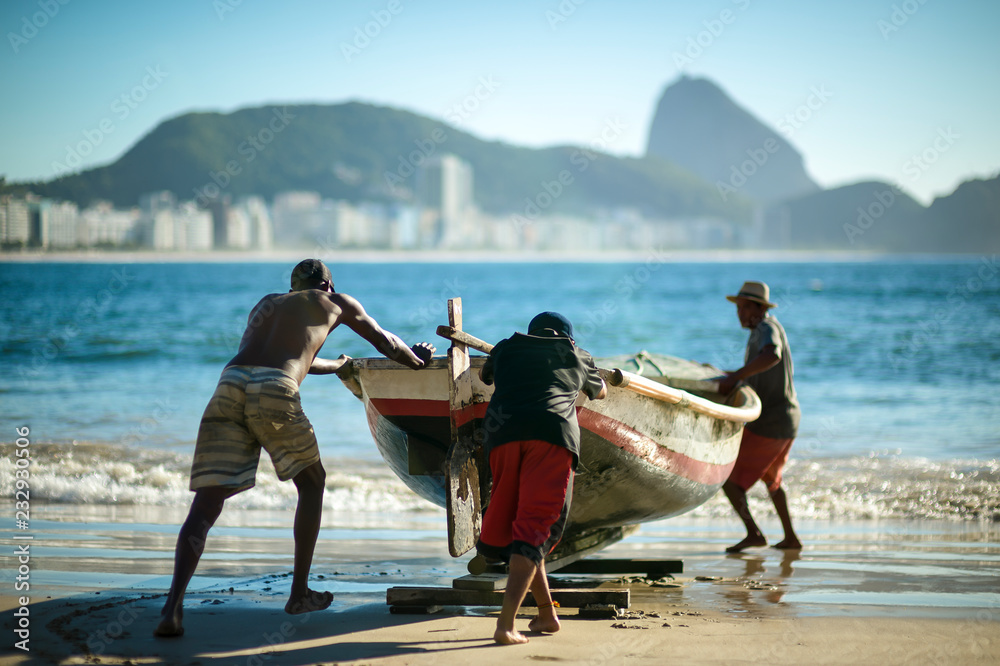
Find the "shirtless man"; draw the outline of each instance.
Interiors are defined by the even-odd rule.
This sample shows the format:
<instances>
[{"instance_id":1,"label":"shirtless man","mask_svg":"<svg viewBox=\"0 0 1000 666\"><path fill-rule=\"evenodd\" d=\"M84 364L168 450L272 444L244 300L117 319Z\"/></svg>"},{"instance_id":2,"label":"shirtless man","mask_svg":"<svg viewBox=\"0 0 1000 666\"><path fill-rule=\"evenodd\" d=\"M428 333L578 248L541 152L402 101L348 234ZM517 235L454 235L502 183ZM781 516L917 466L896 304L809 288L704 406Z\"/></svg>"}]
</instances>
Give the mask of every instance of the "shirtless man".
<instances>
[{"instance_id":1,"label":"shirtless man","mask_svg":"<svg viewBox=\"0 0 1000 666\"><path fill-rule=\"evenodd\" d=\"M320 525L326 473L322 465L315 434L300 405L298 389L307 374L337 374L350 358L342 354L336 361L316 357L331 331L344 323L387 357L414 369L424 368L436 350L429 342L408 347L399 337L381 328L355 298L335 292L330 270L319 260L307 259L292 269L290 293L266 295L252 310L237 355L227 364L201 422L192 466L190 487L196 494L177 540L173 580L155 636L182 636L183 597L204 549L206 535L219 516L227 498L253 487L261 446L270 454L280 481L293 480L299 493L294 523L294 571L286 613L296 614L326 609L333 601L332 593L309 590L307 582Z\"/></svg>"}]
</instances>

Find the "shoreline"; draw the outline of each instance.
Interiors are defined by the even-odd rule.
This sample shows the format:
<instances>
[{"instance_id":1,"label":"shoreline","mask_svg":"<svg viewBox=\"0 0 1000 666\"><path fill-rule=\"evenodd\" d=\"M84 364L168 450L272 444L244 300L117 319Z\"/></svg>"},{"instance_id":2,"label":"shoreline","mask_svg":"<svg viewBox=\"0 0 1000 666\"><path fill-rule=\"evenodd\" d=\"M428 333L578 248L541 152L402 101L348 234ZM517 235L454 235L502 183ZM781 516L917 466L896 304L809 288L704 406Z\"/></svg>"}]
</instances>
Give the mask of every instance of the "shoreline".
<instances>
[{"instance_id":1,"label":"shoreline","mask_svg":"<svg viewBox=\"0 0 1000 666\"><path fill-rule=\"evenodd\" d=\"M616 619L584 619L572 608L561 609L562 630L554 635L530 635L528 645L499 647L491 641L498 608L450 606L428 615L393 615L385 603L387 588L401 586L451 587L453 579L465 574L466 557L450 558L444 538L444 516L422 521L404 513L371 515L367 520L353 512L325 512L309 586L336 594L332 609L299 617L284 614L292 563L291 511L229 510L214 529L185 601L185 637L160 640L152 636L171 577L173 546L184 509L130 510L126 506L66 504L36 507L31 553L30 654L11 649L5 663L199 664L207 665L351 663L378 664L464 664L484 659L491 664L530 664L542 660L573 664L663 663L665 656L691 665L759 661L770 663L996 663L1000 654L1000 595L992 584L1000 573L1000 525L959 525L938 521L889 521L847 522L800 520L796 526L807 548L799 552L760 548L727 555L723 548L740 537L738 521L677 518L643 525L639 532L592 557L681 560L684 571L668 579L650 580L637 576L552 575L560 586L629 588L631 605ZM0 593L0 607L10 630L19 601L10 582ZM770 515L760 522L765 533L776 538L781 528ZM516 625L523 631L534 610L525 608Z\"/></svg>"},{"instance_id":2,"label":"shoreline","mask_svg":"<svg viewBox=\"0 0 1000 666\"><path fill-rule=\"evenodd\" d=\"M253 251L161 252L147 250L108 250L0 252L0 264L53 262L62 263L258 263L295 262L311 255L333 263L654 263L726 263L730 262L769 263L837 262L864 263L883 261L922 262L975 261L984 255L971 253L957 254L786 250L663 250L659 249L573 252L548 251L430 250L374 250L368 249L331 251L306 248Z\"/></svg>"}]
</instances>

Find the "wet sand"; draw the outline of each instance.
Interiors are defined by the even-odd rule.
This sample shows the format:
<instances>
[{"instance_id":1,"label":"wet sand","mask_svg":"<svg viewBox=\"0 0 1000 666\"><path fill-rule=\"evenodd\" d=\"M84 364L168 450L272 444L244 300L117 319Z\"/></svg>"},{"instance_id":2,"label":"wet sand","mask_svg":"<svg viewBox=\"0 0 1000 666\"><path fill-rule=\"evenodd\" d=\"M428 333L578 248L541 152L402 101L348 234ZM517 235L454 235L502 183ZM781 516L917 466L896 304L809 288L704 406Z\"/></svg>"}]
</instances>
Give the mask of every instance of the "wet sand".
<instances>
[{"instance_id":1,"label":"wet sand","mask_svg":"<svg viewBox=\"0 0 1000 666\"><path fill-rule=\"evenodd\" d=\"M384 602L387 587L406 585L450 586L453 578L464 574L465 560L449 558L443 538L443 513L325 517L310 585L336 594L331 610L294 617L283 613L291 572L290 513L243 510L222 515L187 597L183 638L163 639L152 637L169 580L174 539L183 511L174 507L40 506L31 541L30 653L13 648L15 558L5 554L2 599L6 640L3 664L302 664L325 663L431 664L560 662L569 664L676 663L922 663L1000 663L1000 526L991 523L923 522L799 522L799 533L807 548L788 554L768 547L730 556L722 550L741 536L727 521L682 518L645 525L639 533L602 552L603 557L682 559L684 572L661 582L602 577L601 586L631 588L631 606L620 619L577 619L575 609L563 609L563 630L553 635L530 635L528 645L501 647L492 644L496 608L448 607L433 615L393 615ZM560 585L583 584L598 579L555 575ZM526 609L518 625L524 631L533 611ZM777 537L775 524L764 521L764 531ZM3 536L12 545L14 533Z\"/></svg>"}]
</instances>

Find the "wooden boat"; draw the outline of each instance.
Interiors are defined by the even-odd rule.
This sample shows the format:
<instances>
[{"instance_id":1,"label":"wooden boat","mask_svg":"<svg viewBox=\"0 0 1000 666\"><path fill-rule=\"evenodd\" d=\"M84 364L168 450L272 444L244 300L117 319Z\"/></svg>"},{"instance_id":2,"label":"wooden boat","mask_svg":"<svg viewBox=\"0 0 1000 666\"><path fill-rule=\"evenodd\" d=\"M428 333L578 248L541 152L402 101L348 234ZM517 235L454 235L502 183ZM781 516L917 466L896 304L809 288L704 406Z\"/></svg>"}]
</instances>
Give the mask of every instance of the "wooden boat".
<instances>
[{"instance_id":1,"label":"wooden boat","mask_svg":"<svg viewBox=\"0 0 1000 666\"><path fill-rule=\"evenodd\" d=\"M610 386L606 400L590 401L581 395L577 411L581 430L581 454L564 541L590 533L675 516L694 509L712 497L728 477L737 457L743 424L759 417L760 401L751 389L744 387L725 400L711 379L721 373L714 367L672 357L643 353L596 360ZM487 424L483 422L492 387L482 383L477 374L486 356L470 356L464 377L471 382L471 400L455 410L452 364L445 358L434 358L427 368L416 372L383 357L354 359L340 378L364 404L370 430L381 455L397 476L418 495L451 511L448 492L459 494L465 501L481 487L483 505L488 494L488 470L475 445ZM455 428L471 428L470 455L481 475L480 482L449 489L449 472L460 476L462 463L450 463L449 456L455 452ZM452 548L453 556L465 551L475 542L467 536L465 546ZM473 344L482 342L465 334L464 339ZM452 328L450 337L463 335Z\"/></svg>"}]
</instances>

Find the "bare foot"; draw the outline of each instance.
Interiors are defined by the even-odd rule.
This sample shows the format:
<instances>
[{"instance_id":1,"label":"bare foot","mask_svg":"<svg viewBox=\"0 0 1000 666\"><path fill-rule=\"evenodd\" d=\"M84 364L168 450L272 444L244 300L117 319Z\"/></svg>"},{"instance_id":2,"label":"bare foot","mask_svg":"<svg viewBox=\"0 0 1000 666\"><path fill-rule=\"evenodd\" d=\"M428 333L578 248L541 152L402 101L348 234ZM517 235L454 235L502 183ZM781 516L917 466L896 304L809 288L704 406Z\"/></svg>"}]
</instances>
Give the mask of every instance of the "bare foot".
<instances>
[{"instance_id":1,"label":"bare foot","mask_svg":"<svg viewBox=\"0 0 1000 666\"><path fill-rule=\"evenodd\" d=\"M331 605L334 598L333 594L327 591L319 592L309 589L303 597L294 596L290 598L285 607L285 612L289 614L296 615L323 610L327 608Z\"/></svg>"},{"instance_id":2,"label":"bare foot","mask_svg":"<svg viewBox=\"0 0 1000 666\"><path fill-rule=\"evenodd\" d=\"M497 644L504 645L522 644L530 642L528 638L524 636L515 629L509 631L505 631L498 628L495 632L494 639Z\"/></svg>"},{"instance_id":3,"label":"bare foot","mask_svg":"<svg viewBox=\"0 0 1000 666\"><path fill-rule=\"evenodd\" d=\"M540 616L537 616L529 622L528 627L530 631L540 633L554 633L560 630L561 626L558 617L544 618Z\"/></svg>"},{"instance_id":4,"label":"bare foot","mask_svg":"<svg viewBox=\"0 0 1000 666\"><path fill-rule=\"evenodd\" d=\"M184 629L182 625L182 609L179 608L169 614L165 608L161 617L162 619L154 631L154 636L161 637L181 637L184 633Z\"/></svg>"},{"instance_id":5,"label":"bare foot","mask_svg":"<svg viewBox=\"0 0 1000 666\"><path fill-rule=\"evenodd\" d=\"M755 535L751 536L747 536L745 539L738 543L725 549L725 552L730 553L736 553L750 547L759 547L766 546L767 542L765 537L761 535Z\"/></svg>"},{"instance_id":6,"label":"bare foot","mask_svg":"<svg viewBox=\"0 0 1000 666\"><path fill-rule=\"evenodd\" d=\"M801 549L802 545L799 540L795 537L791 537L785 539L777 544L776 543L773 547L777 549L785 549L790 550L797 549Z\"/></svg>"}]
</instances>

